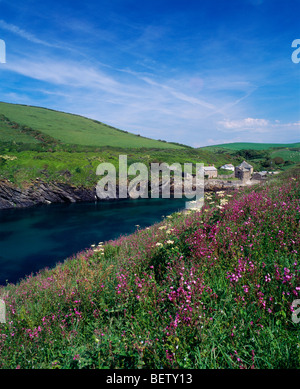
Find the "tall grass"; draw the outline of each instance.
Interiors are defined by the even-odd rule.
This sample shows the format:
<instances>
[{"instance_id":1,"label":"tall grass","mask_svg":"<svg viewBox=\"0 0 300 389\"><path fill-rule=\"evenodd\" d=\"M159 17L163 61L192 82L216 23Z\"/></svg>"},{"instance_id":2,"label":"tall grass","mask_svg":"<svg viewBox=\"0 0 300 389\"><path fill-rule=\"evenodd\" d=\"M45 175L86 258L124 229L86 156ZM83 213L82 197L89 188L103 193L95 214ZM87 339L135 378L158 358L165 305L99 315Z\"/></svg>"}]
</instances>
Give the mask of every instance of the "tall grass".
<instances>
[{"instance_id":1,"label":"tall grass","mask_svg":"<svg viewBox=\"0 0 300 389\"><path fill-rule=\"evenodd\" d=\"M229 161L224 156L193 149L185 149L179 150L175 153L169 150L150 149L103 148L96 150L64 150L59 148L64 146L59 146L51 150L34 150L33 145L12 145L10 147L6 147L0 144L0 179L7 179L19 186L21 186L37 178L39 178L46 182L62 182L89 187L94 187L100 178L96 173L97 166L103 162L109 162L113 164L118 172L119 160L119 155L128 155L128 166L135 162L141 162L148 166L153 162L161 163L163 162L171 164L175 162L180 163L182 167L187 161L194 164L202 162L207 164L212 160L219 165ZM24 147L28 146L28 150ZM21 151L17 148L21 147Z\"/></svg>"}]
</instances>

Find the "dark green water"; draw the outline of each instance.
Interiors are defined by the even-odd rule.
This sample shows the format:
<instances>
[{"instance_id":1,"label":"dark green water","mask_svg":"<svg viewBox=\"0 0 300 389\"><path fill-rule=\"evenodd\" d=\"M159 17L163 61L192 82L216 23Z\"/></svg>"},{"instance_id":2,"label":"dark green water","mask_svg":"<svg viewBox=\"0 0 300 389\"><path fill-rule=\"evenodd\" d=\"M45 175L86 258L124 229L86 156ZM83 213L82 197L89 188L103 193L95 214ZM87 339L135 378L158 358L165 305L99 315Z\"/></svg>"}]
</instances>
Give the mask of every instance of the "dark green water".
<instances>
[{"instance_id":1,"label":"dark green water","mask_svg":"<svg viewBox=\"0 0 300 389\"><path fill-rule=\"evenodd\" d=\"M25 276L38 271L46 267L53 267L57 262L61 262L66 258L99 242L117 238L122 234L128 234L134 232L137 224L142 228L162 220L161 217L185 208L185 199L137 199L94 203L54 204L23 209L0 210L0 285L5 285L6 281L14 283Z\"/></svg>"}]
</instances>

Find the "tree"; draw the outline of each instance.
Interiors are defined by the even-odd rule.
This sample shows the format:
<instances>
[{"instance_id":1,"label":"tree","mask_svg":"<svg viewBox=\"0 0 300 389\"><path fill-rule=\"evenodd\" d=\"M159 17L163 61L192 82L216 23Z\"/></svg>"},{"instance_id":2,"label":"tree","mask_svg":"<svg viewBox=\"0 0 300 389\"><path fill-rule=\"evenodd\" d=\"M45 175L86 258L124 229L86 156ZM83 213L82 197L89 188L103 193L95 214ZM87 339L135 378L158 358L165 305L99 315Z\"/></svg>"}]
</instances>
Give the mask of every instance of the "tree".
<instances>
[{"instance_id":1,"label":"tree","mask_svg":"<svg viewBox=\"0 0 300 389\"><path fill-rule=\"evenodd\" d=\"M267 159L261 163L262 167L267 168L268 168L272 166L272 161L271 159Z\"/></svg>"},{"instance_id":2,"label":"tree","mask_svg":"<svg viewBox=\"0 0 300 389\"><path fill-rule=\"evenodd\" d=\"M278 157L273 158L274 163L277 165L279 165L284 163L284 159L282 157L276 156Z\"/></svg>"}]
</instances>

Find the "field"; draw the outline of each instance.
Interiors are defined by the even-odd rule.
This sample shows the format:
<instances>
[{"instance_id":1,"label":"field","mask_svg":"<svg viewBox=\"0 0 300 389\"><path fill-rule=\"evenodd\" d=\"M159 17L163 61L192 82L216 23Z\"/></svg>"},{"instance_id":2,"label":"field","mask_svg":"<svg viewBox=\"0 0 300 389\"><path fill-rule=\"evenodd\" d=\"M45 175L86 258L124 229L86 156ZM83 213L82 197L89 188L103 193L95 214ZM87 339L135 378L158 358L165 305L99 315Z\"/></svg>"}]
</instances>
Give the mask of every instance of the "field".
<instances>
[{"instance_id":1,"label":"field","mask_svg":"<svg viewBox=\"0 0 300 389\"><path fill-rule=\"evenodd\" d=\"M300 146L297 150L297 148L293 149L294 148L287 149L283 149L272 151L271 156L272 158L279 157L287 161L290 161L294 163L299 163L300 161Z\"/></svg>"},{"instance_id":2,"label":"field","mask_svg":"<svg viewBox=\"0 0 300 389\"><path fill-rule=\"evenodd\" d=\"M267 170L277 170L282 171L286 170L300 162L300 143L287 144L263 143L230 143L232 144L215 145L202 148L200 149L203 150L210 151L220 155L222 154L233 157L238 157L242 158L251 164L256 171Z\"/></svg>"},{"instance_id":3,"label":"field","mask_svg":"<svg viewBox=\"0 0 300 389\"><path fill-rule=\"evenodd\" d=\"M23 133L15 126L8 123L0 118L0 138L1 142L15 142L17 141L21 143L30 143L28 144L34 143L38 143L39 141L31 136L27 134Z\"/></svg>"},{"instance_id":4,"label":"field","mask_svg":"<svg viewBox=\"0 0 300 389\"><path fill-rule=\"evenodd\" d=\"M0 325L0 359L2 368L11 369L93 369L118 368L247 369L283 369L300 368L299 340L300 326L293 318L293 301L299 298L300 269L298 260L299 238L299 189L300 171L298 167L278 176L267 184L230 193L219 192L206 196L204 209L172 214L159 223L113 241L102 242L50 269L46 269L21 281L16 285L10 284L0 289L7 306L7 323Z\"/></svg>"},{"instance_id":5,"label":"field","mask_svg":"<svg viewBox=\"0 0 300 389\"><path fill-rule=\"evenodd\" d=\"M74 144L78 145L99 147L103 146L141 148L143 147L148 148L178 149L182 146L154 140L140 136L135 135L112 127L97 121L79 116L38 107L0 103L0 113L13 122L20 126L25 126L38 131L64 144ZM12 131L10 140L7 133L5 138L12 141L23 142L15 131ZM26 139L26 142L30 140Z\"/></svg>"},{"instance_id":6,"label":"field","mask_svg":"<svg viewBox=\"0 0 300 389\"><path fill-rule=\"evenodd\" d=\"M283 144L275 143L259 143L243 142L245 143L239 142L234 143L222 144L220 145L206 146L205 149L226 149L235 151L248 149L257 150L266 150L274 148L300 148L300 143Z\"/></svg>"}]
</instances>

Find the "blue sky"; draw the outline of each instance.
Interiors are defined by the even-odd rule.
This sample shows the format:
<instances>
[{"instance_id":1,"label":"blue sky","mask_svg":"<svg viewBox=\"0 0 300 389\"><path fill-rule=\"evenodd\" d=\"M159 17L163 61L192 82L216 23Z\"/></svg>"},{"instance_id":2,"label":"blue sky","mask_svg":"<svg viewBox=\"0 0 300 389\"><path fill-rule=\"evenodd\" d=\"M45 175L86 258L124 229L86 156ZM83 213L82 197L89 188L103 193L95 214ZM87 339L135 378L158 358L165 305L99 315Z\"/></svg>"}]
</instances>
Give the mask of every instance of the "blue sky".
<instances>
[{"instance_id":1,"label":"blue sky","mask_svg":"<svg viewBox=\"0 0 300 389\"><path fill-rule=\"evenodd\" d=\"M300 38L299 20L300 0L138 0L65 1L0 0L0 38L6 42L6 64L0 63L0 101L36 105L87 116L128 131L153 138L182 143L195 147L230 142L298 142L300 133L300 63L296 64L291 61L293 40Z\"/></svg>"}]
</instances>

